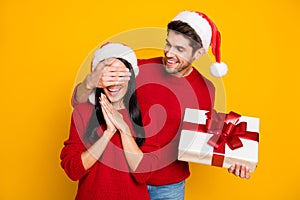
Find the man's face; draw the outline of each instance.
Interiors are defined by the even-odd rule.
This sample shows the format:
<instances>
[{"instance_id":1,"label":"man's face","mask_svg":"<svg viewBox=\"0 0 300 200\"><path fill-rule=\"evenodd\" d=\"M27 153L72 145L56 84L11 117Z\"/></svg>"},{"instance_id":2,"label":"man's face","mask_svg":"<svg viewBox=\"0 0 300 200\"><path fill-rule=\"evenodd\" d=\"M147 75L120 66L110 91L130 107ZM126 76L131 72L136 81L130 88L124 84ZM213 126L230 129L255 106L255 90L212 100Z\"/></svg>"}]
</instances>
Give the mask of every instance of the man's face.
<instances>
[{"instance_id":1,"label":"man's face","mask_svg":"<svg viewBox=\"0 0 300 200\"><path fill-rule=\"evenodd\" d=\"M170 30L167 37L166 42L166 44L164 50L164 56L165 54L164 61L165 69L168 73L178 77L182 77L190 73L192 69L191 63L195 60L195 56L194 56L192 47L190 45L190 41L181 34L174 31Z\"/></svg>"}]
</instances>

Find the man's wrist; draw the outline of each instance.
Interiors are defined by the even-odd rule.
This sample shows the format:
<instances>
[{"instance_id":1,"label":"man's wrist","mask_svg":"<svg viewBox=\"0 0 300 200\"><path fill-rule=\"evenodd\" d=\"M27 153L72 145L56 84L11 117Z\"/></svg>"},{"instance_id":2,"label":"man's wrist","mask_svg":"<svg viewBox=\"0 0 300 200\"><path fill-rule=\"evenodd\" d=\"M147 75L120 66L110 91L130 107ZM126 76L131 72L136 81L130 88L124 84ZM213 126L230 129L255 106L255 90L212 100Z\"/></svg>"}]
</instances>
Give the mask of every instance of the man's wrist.
<instances>
[{"instance_id":1,"label":"man's wrist","mask_svg":"<svg viewBox=\"0 0 300 200\"><path fill-rule=\"evenodd\" d=\"M78 86L75 91L75 97L76 101L80 103L87 102L90 94L91 94L93 90L91 89L86 88L86 84L83 82L81 82Z\"/></svg>"},{"instance_id":2,"label":"man's wrist","mask_svg":"<svg viewBox=\"0 0 300 200\"><path fill-rule=\"evenodd\" d=\"M83 83L84 84L84 88L88 91L90 92L91 91L94 89L92 86L89 86L88 81L85 79Z\"/></svg>"}]
</instances>

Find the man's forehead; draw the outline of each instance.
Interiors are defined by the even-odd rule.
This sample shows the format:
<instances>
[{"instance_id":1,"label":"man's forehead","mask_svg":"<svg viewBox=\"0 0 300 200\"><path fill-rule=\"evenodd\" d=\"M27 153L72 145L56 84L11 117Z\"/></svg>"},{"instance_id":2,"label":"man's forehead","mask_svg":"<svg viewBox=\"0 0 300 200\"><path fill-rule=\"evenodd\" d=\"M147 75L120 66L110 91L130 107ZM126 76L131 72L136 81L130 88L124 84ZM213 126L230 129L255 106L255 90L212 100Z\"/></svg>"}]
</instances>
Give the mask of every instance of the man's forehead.
<instances>
[{"instance_id":1,"label":"man's forehead","mask_svg":"<svg viewBox=\"0 0 300 200\"><path fill-rule=\"evenodd\" d=\"M185 46L190 45L190 41L185 37L184 36L182 33L177 33L174 31L170 31L167 36L166 41L175 46L180 46L184 47Z\"/></svg>"}]
</instances>

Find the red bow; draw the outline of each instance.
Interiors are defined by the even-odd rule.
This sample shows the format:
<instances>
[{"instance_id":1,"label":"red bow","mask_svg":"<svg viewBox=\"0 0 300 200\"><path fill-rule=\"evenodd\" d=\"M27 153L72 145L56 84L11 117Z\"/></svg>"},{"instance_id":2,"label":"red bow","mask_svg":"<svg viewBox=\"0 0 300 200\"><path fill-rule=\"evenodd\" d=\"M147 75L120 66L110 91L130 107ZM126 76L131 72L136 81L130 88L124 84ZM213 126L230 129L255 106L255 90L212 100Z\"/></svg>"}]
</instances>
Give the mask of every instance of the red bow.
<instances>
[{"instance_id":1,"label":"red bow","mask_svg":"<svg viewBox=\"0 0 300 200\"><path fill-rule=\"evenodd\" d=\"M246 122L242 122L238 123L239 119L241 116L238 114L234 112L230 112L229 114L218 113L215 111L207 113L208 117L208 118L206 122L207 132L210 133L214 134L207 143L214 147L218 149L221 146L226 143L232 150L242 147L243 145L239 137L241 136L245 136L246 134L247 125Z\"/></svg>"}]
</instances>

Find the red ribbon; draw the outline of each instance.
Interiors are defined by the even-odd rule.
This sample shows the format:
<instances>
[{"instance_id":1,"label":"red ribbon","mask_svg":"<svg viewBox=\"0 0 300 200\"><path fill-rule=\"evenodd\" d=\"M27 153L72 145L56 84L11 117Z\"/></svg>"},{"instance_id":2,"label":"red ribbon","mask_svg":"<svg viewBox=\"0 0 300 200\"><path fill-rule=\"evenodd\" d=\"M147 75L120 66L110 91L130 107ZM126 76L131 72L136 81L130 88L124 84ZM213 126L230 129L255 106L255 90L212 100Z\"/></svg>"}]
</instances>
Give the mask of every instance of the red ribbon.
<instances>
[{"instance_id":1,"label":"red ribbon","mask_svg":"<svg viewBox=\"0 0 300 200\"><path fill-rule=\"evenodd\" d=\"M234 150L243 146L242 142L241 142L240 138L242 138L259 142L259 136L257 132L253 132L247 131L247 122L239 122L241 115L231 111L230 114L218 113L214 110L211 112L206 113L207 117L206 123L205 125L197 124L186 122L183 123L183 129L186 130L196 131L210 134L214 135L209 139L208 144L214 147L212 162L212 165L222 167L224 161L225 147L226 143L230 149Z\"/></svg>"}]
</instances>

